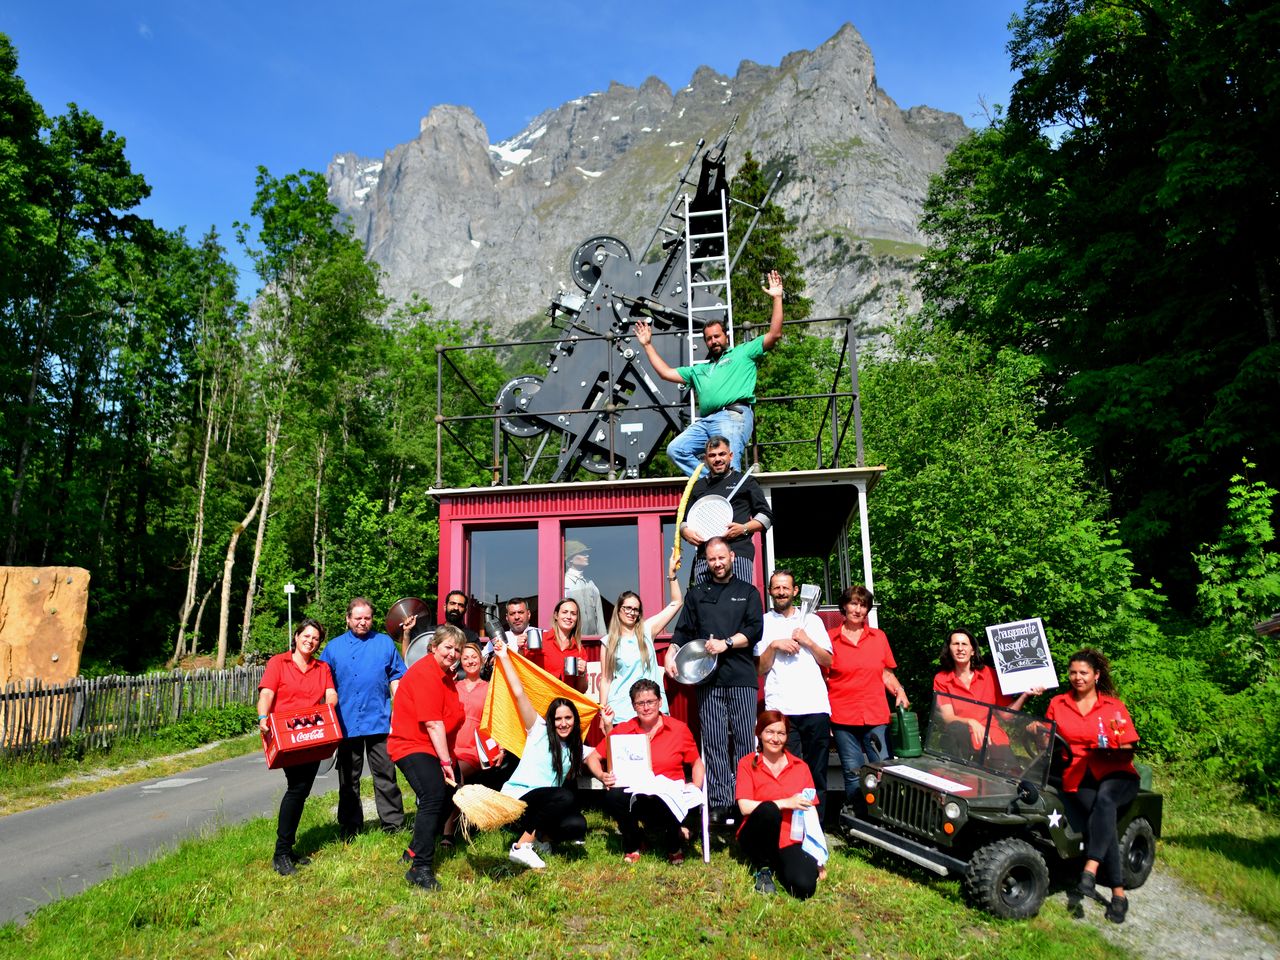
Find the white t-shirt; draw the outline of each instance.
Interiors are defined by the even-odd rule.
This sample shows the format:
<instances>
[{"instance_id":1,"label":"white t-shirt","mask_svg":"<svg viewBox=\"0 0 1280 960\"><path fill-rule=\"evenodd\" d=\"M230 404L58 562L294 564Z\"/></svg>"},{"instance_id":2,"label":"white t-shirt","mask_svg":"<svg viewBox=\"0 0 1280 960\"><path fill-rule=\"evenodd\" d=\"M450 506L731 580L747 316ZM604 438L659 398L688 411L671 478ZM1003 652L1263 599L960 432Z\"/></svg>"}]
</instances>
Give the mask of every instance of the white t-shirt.
<instances>
[{"instance_id":1,"label":"white t-shirt","mask_svg":"<svg viewBox=\"0 0 1280 960\"><path fill-rule=\"evenodd\" d=\"M765 708L779 711L788 716L812 714L831 714L826 684L817 661L807 648L801 647L797 653L791 654L775 651L774 659L765 679ZM785 618L772 609L765 613L762 640L755 646L755 656L760 657L773 640L790 638L796 627L802 627L809 638L822 648L830 652L832 648L828 634L820 618L813 613L801 619L799 609L791 607L791 616Z\"/></svg>"}]
</instances>

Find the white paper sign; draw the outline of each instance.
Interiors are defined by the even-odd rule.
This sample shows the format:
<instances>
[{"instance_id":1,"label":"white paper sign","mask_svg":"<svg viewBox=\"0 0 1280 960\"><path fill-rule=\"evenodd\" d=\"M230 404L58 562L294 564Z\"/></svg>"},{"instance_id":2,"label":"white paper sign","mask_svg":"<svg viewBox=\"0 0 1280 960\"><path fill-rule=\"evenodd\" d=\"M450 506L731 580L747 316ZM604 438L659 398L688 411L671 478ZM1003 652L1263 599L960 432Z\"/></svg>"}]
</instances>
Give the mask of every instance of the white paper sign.
<instances>
[{"instance_id":1,"label":"white paper sign","mask_svg":"<svg viewBox=\"0 0 1280 960\"><path fill-rule=\"evenodd\" d=\"M986 631L989 647L1001 690L1006 695L1015 696L1034 687L1057 688L1058 682L1042 620L1038 617L1026 620L987 626Z\"/></svg>"},{"instance_id":2,"label":"white paper sign","mask_svg":"<svg viewBox=\"0 0 1280 960\"><path fill-rule=\"evenodd\" d=\"M653 779L649 738L644 734L613 734L608 737L608 753L611 771L615 777L617 786L626 787L635 784L644 784Z\"/></svg>"}]
</instances>

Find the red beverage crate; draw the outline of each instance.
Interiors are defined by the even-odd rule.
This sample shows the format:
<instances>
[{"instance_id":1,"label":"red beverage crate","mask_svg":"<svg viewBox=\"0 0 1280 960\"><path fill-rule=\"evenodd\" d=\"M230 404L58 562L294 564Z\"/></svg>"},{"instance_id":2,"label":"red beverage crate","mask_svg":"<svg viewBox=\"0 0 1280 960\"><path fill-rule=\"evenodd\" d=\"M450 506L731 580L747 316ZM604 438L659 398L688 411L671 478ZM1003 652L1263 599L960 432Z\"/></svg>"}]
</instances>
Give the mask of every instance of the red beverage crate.
<instances>
[{"instance_id":1,"label":"red beverage crate","mask_svg":"<svg viewBox=\"0 0 1280 960\"><path fill-rule=\"evenodd\" d=\"M268 731L262 735L263 746L269 768L274 769L327 759L334 753L343 734L332 705L322 704L302 709L274 711L268 716Z\"/></svg>"}]
</instances>

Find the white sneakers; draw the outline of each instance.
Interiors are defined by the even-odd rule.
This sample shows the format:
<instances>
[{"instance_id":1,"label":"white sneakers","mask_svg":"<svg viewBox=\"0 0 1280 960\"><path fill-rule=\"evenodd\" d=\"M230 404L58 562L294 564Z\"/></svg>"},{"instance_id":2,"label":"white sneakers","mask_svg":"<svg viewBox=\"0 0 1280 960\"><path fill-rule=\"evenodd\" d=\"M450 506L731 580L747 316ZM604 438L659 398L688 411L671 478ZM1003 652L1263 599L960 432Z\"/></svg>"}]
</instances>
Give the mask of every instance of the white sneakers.
<instances>
[{"instance_id":1,"label":"white sneakers","mask_svg":"<svg viewBox=\"0 0 1280 960\"><path fill-rule=\"evenodd\" d=\"M531 845L524 845L512 844L509 854L509 860L535 870L545 869L546 864Z\"/></svg>"}]
</instances>

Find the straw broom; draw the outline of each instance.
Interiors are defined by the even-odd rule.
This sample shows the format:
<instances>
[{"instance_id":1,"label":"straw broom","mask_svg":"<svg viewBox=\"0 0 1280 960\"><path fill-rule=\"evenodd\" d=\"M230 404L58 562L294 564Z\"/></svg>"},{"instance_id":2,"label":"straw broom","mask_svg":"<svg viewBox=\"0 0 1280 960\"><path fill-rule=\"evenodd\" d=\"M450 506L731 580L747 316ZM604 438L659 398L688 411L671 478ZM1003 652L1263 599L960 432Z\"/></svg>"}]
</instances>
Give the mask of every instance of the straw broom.
<instances>
[{"instance_id":1,"label":"straw broom","mask_svg":"<svg viewBox=\"0 0 1280 960\"><path fill-rule=\"evenodd\" d=\"M479 784L466 784L455 790L452 803L458 808L463 836L469 840L473 832L495 829L516 821L522 816L526 808L525 802Z\"/></svg>"}]
</instances>

